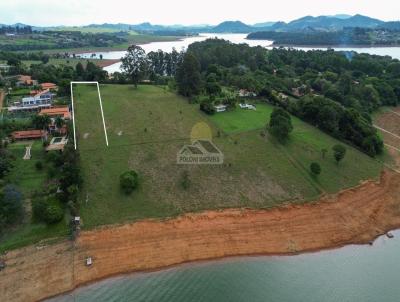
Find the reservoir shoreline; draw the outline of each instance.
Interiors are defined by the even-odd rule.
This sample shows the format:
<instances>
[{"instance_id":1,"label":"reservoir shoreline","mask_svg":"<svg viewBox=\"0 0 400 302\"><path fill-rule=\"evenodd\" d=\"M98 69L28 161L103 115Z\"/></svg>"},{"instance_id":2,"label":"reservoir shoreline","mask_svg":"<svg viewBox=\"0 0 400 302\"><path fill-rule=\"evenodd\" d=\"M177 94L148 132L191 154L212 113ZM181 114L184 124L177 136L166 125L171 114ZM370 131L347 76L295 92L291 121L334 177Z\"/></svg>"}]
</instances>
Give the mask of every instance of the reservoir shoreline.
<instances>
[{"instance_id":1,"label":"reservoir shoreline","mask_svg":"<svg viewBox=\"0 0 400 302\"><path fill-rule=\"evenodd\" d=\"M334 196L324 197L318 202L301 205L291 205L265 210L236 209L189 214L167 220L146 220L118 226L110 226L82 232L75 242L67 242L46 246L33 246L7 253L3 258L6 262L6 267L0 274L1 301L38 301L65 293L83 285L107 278L133 272L154 271L184 263L239 256L276 255L292 255L336 248L351 244L366 244L389 231L400 227L400 174L386 171L382 175L379 182L371 181L365 182L357 187L340 192ZM90 267L85 266L86 257L92 257L94 264ZM24 280L24 287L21 286L20 280Z\"/></svg>"}]
</instances>

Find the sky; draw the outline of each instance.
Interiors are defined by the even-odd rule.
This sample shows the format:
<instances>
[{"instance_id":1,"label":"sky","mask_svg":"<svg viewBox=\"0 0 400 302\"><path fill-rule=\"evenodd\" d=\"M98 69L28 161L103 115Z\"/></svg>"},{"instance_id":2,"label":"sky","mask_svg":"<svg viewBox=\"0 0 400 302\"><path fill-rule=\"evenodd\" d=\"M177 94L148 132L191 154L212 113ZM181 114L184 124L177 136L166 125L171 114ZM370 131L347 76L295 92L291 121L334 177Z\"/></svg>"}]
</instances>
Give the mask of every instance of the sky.
<instances>
[{"instance_id":1,"label":"sky","mask_svg":"<svg viewBox=\"0 0 400 302\"><path fill-rule=\"evenodd\" d=\"M81 0L0 0L0 24L12 24L18 22L38 26L75 25L85 25L93 23L122 23L135 24L145 22L168 25L177 24L191 25L196 24L216 24L228 20L240 20L248 24L270 21L288 21L308 15L361 14L384 20L400 20L400 0L273 0L247 0L243 1L231 0L203 0L199 1L181 0Z\"/></svg>"}]
</instances>

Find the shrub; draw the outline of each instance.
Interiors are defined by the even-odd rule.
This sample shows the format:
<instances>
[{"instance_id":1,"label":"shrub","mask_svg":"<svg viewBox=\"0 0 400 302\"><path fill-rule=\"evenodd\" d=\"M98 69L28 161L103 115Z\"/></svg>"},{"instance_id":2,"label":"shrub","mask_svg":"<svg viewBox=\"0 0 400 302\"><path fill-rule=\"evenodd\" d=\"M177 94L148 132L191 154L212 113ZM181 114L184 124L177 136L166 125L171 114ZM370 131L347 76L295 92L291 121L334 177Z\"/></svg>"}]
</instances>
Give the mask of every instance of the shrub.
<instances>
[{"instance_id":1,"label":"shrub","mask_svg":"<svg viewBox=\"0 0 400 302\"><path fill-rule=\"evenodd\" d=\"M62 220L64 215L64 211L59 202L52 196L46 196L42 194L38 194L35 198L32 203L33 215L36 221L44 222L48 224L53 224L58 222Z\"/></svg>"},{"instance_id":2,"label":"shrub","mask_svg":"<svg viewBox=\"0 0 400 302\"><path fill-rule=\"evenodd\" d=\"M62 220L64 215L63 210L58 204L49 204L46 208L44 215L44 222L46 222L48 224L53 224L58 222Z\"/></svg>"},{"instance_id":3,"label":"shrub","mask_svg":"<svg viewBox=\"0 0 400 302\"><path fill-rule=\"evenodd\" d=\"M269 131L278 141L282 143L286 141L288 138L290 133L293 129L290 116L286 111L281 108L276 108L271 114L271 116L269 124Z\"/></svg>"},{"instance_id":4,"label":"shrub","mask_svg":"<svg viewBox=\"0 0 400 302\"><path fill-rule=\"evenodd\" d=\"M319 164L314 162L312 164L311 162L310 169L310 170L312 173L313 174L317 176L318 175L321 173L321 168Z\"/></svg>"},{"instance_id":5,"label":"shrub","mask_svg":"<svg viewBox=\"0 0 400 302\"><path fill-rule=\"evenodd\" d=\"M131 170L130 171L124 172L120 177L120 186L124 193L129 194L131 193L137 188L138 184L138 175L135 171Z\"/></svg>"},{"instance_id":6,"label":"shrub","mask_svg":"<svg viewBox=\"0 0 400 302\"><path fill-rule=\"evenodd\" d=\"M346 152L346 148L342 145L338 145L340 144L333 146L332 150L334 151L334 157L337 163L339 163L345 156Z\"/></svg>"},{"instance_id":7,"label":"shrub","mask_svg":"<svg viewBox=\"0 0 400 302\"><path fill-rule=\"evenodd\" d=\"M3 223L9 225L14 224L22 220L24 215L23 200L23 196L21 192L20 192L18 188L12 185L6 185L0 193L0 217L2 217Z\"/></svg>"},{"instance_id":8,"label":"shrub","mask_svg":"<svg viewBox=\"0 0 400 302\"><path fill-rule=\"evenodd\" d=\"M182 175L182 179L181 184L183 189L187 190L190 186L191 185L191 181L189 177L189 173L188 171L184 171Z\"/></svg>"}]
</instances>

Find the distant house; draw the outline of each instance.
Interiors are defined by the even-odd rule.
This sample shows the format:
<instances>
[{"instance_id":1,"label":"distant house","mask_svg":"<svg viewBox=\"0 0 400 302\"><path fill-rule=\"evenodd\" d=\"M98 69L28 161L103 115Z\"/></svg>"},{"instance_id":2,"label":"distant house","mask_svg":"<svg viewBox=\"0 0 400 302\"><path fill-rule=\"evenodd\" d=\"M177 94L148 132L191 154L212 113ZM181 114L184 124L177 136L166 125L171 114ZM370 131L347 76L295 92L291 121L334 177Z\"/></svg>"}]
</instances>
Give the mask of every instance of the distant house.
<instances>
[{"instance_id":1,"label":"distant house","mask_svg":"<svg viewBox=\"0 0 400 302\"><path fill-rule=\"evenodd\" d=\"M58 88L58 86L56 84L52 83L41 83L40 85L43 91L44 90L57 90Z\"/></svg>"},{"instance_id":2,"label":"distant house","mask_svg":"<svg viewBox=\"0 0 400 302\"><path fill-rule=\"evenodd\" d=\"M38 111L44 108L50 108L52 105L54 94L53 94L48 90L44 90L34 96L33 96L22 98L21 102L18 102L13 106L8 107L8 111L11 112Z\"/></svg>"},{"instance_id":3,"label":"distant house","mask_svg":"<svg viewBox=\"0 0 400 302\"><path fill-rule=\"evenodd\" d=\"M282 100L287 100L288 98L289 97L285 94L280 92L278 95L278 97Z\"/></svg>"},{"instance_id":4,"label":"distant house","mask_svg":"<svg viewBox=\"0 0 400 302\"><path fill-rule=\"evenodd\" d=\"M307 91L307 86L303 84L303 85L300 86L295 88L292 88L292 94L295 96L300 97L305 95Z\"/></svg>"},{"instance_id":5,"label":"distant house","mask_svg":"<svg viewBox=\"0 0 400 302\"><path fill-rule=\"evenodd\" d=\"M226 111L227 110L227 106L225 105L218 105L214 106L214 108L217 113Z\"/></svg>"},{"instance_id":6,"label":"distant house","mask_svg":"<svg viewBox=\"0 0 400 302\"><path fill-rule=\"evenodd\" d=\"M17 78L16 86L18 87L27 86L33 86L38 84L39 83L35 80L33 80L31 76L27 75L19 75Z\"/></svg>"},{"instance_id":7,"label":"distant house","mask_svg":"<svg viewBox=\"0 0 400 302\"><path fill-rule=\"evenodd\" d=\"M256 110L256 107L253 105L252 104L240 103L239 106L242 110L243 109Z\"/></svg>"},{"instance_id":8,"label":"distant house","mask_svg":"<svg viewBox=\"0 0 400 302\"><path fill-rule=\"evenodd\" d=\"M24 131L16 131L11 134L12 138L15 140L29 140L46 138L47 134L47 131L41 130L28 130Z\"/></svg>"},{"instance_id":9,"label":"distant house","mask_svg":"<svg viewBox=\"0 0 400 302\"><path fill-rule=\"evenodd\" d=\"M240 89L238 95L239 93L239 97L255 97L258 95L255 92L246 90L247 89Z\"/></svg>"}]
</instances>

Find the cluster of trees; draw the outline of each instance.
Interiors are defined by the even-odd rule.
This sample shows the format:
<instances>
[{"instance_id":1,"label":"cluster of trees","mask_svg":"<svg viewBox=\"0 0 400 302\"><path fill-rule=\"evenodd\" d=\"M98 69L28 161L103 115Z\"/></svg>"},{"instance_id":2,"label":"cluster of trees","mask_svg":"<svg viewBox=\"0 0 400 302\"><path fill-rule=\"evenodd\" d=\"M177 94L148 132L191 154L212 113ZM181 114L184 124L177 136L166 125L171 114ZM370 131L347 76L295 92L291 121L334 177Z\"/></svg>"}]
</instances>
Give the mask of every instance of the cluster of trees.
<instances>
[{"instance_id":1,"label":"cluster of trees","mask_svg":"<svg viewBox=\"0 0 400 302\"><path fill-rule=\"evenodd\" d=\"M318 31L314 30L293 32L275 31L264 31L251 33L248 35L248 39L257 40L273 40L275 45L320 45L335 46L339 45L343 46L348 45L398 45L400 38L400 31L393 31L382 29L378 30L365 28L344 28L343 30L337 31Z\"/></svg>"},{"instance_id":2,"label":"cluster of trees","mask_svg":"<svg viewBox=\"0 0 400 302\"><path fill-rule=\"evenodd\" d=\"M170 77L176 75L178 65L182 62L183 52L179 53L174 48L171 53L164 52L160 50L156 52L149 52L147 55L141 46L133 45L128 48L127 54L122 59L122 68L125 72L130 80L136 85L143 79L149 79L156 82L158 77ZM122 79L123 79L120 75L116 75Z\"/></svg>"},{"instance_id":3,"label":"cluster of trees","mask_svg":"<svg viewBox=\"0 0 400 302\"><path fill-rule=\"evenodd\" d=\"M371 156L381 153L383 149L383 144L372 124L370 114L379 107L385 105L397 105L400 101L400 62L391 58L351 52L319 51L307 51L279 48L269 50L259 47L233 44L223 40L212 39L192 44L178 66L175 78L178 92L184 96L210 95L215 91L220 91L218 87L228 87L253 91L268 101L284 108L291 113L322 129L332 135L356 146ZM201 104L201 110L212 113L212 102L206 101ZM289 98L279 98L280 93L287 94Z\"/></svg>"},{"instance_id":4,"label":"cluster of trees","mask_svg":"<svg viewBox=\"0 0 400 302\"><path fill-rule=\"evenodd\" d=\"M378 135L376 130L372 125L369 115L362 114L353 108L347 108L328 98L320 96L307 96L287 106L289 111L333 136L342 140L350 142L369 155L374 156L381 153L384 147L383 142Z\"/></svg>"},{"instance_id":5,"label":"cluster of trees","mask_svg":"<svg viewBox=\"0 0 400 302\"><path fill-rule=\"evenodd\" d=\"M41 190L35 192L32 201L32 207L35 220L49 224L57 223L62 220L66 209L69 209L72 216L77 216L79 212L78 194L79 189L83 182L80 169L80 159L79 152L75 150L72 143L69 143L65 148L63 153L49 153L46 160L49 167L49 173L52 179L52 183Z\"/></svg>"},{"instance_id":6,"label":"cluster of trees","mask_svg":"<svg viewBox=\"0 0 400 302\"><path fill-rule=\"evenodd\" d=\"M58 94L61 96L70 95L70 81L105 81L109 78L107 72L90 61L87 61L85 65L79 62L75 67L64 65L60 65L58 66L50 64L32 64L28 69L23 65L21 61L18 60L13 63L16 68L11 72L14 74L26 74L30 75L35 79L42 83L47 82L56 83L59 87ZM2 83L0 80L0 87Z\"/></svg>"}]
</instances>

